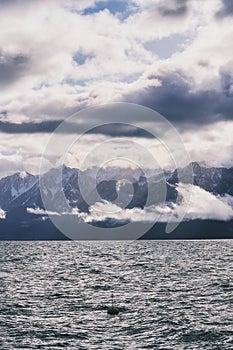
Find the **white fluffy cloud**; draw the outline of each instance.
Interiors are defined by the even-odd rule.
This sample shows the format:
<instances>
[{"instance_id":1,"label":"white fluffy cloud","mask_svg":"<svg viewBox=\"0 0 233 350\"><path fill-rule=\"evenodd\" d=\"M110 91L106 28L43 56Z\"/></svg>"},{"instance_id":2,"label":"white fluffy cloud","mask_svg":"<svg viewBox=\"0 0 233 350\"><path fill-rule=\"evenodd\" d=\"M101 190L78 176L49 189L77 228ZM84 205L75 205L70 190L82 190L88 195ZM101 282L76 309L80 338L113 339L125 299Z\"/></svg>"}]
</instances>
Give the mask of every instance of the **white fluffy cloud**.
<instances>
[{"instance_id":1,"label":"white fluffy cloud","mask_svg":"<svg viewBox=\"0 0 233 350\"><path fill-rule=\"evenodd\" d=\"M99 2L107 5L105 9L98 10L98 2L91 0L62 0L34 1L26 0L4 2L0 4L0 121L19 123L40 121L65 118L80 108L91 105L127 99L128 95L137 95L138 90L147 92L149 88L157 88L164 84L163 77L178 72L194 95L198 91L221 90L224 83L227 95L232 96L232 86L233 64L231 43L233 39L232 20L231 16L219 17L215 15L222 7L222 1L180 0L169 1L161 0L131 0L124 2L128 12L125 17L113 12L107 1ZM232 149L231 133L233 122L220 122L189 131L182 129L182 135L193 160L207 160L214 165L231 165ZM2 133L0 143L1 175L23 169L38 173L39 157L49 135L35 134L31 135ZM165 166L169 166L169 160L160 153L157 143L152 147L160 154ZM171 41L176 41L172 50L168 50ZM161 44L167 53L161 55ZM146 144L149 140L140 140ZM223 83L223 76L228 80ZM223 152L216 152L220 147Z\"/></svg>"},{"instance_id":2,"label":"white fluffy cloud","mask_svg":"<svg viewBox=\"0 0 233 350\"><path fill-rule=\"evenodd\" d=\"M5 219L6 218L6 214L4 210L0 208L0 219Z\"/></svg>"},{"instance_id":3,"label":"white fluffy cloud","mask_svg":"<svg viewBox=\"0 0 233 350\"><path fill-rule=\"evenodd\" d=\"M233 218L233 210L231 206L227 203L225 198L217 197L201 188L197 186L189 185L182 185L182 184L178 186L178 193L182 196L182 200L181 205L177 204L175 207L175 212L180 210L180 206L184 206L186 209L186 213L185 218L188 219L199 219L197 218L206 219L214 219L226 221Z\"/></svg>"},{"instance_id":4,"label":"white fluffy cloud","mask_svg":"<svg viewBox=\"0 0 233 350\"><path fill-rule=\"evenodd\" d=\"M223 122L218 122L208 125L202 125L191 130L187 130L182 133L182 138L187 149L190 154L192 161L200 161L205 162L207 166L216 166L233 167L233 162L232 158L233 150L232 138L233 130L233 121L221 121Z\"/></svg>"},{"instance_id":5,"label":"white fluffy cloud","mask_svg":"<svg viewBox=\"0 0 233 350\"><path fill-rule=\"evenodd\" d=\"M91 206L88 213L81 212L75 208L70 213L47 212L39 208L27 208L27 212L39 215L60 215L64 214L77 216L81 219L79 220L88 223L105 221L110 218L116 221L133 222L131 223L143 222L147 223L160 222L167 222L170 220L176 223L181 212L185 212L184 222L185 221L200 219L205 220L213 220L228 221L233 219L233 197L229 195L222 197L214 195L197 186L184 184L179 184L177 188L180 198L180 200L176 203L166 203L159 205L154 205L146 207L143 209L139 208L125 209L107 201L98 202Z\"/></svg>"},{"instance_id":6,"label":"white fluffy cloud","mask_svg":"<svg viewBox=\"0 0 233 350\"><path fill-rule=\"evenodd\" d=\"M229 198L219 198L197 186L180 184L177 189L182 198L181 202L171 207L166 205L164 206L152 206L144 209L134 208L132 211L128 209L124 210L123 213L115 214L120 219L128 219L134 222L141 221L154 221L157 215L160 214L159 221L166 222L172 218L175 222L178 216L181 211L185 210L186 214L184 220L205 219L211 219L227 221L233 219L233 209L228 203L230 200L232 204L232 196L226 196ZM94 207L90 213L98 216L99 210L99 205L96 212Z\"/></svg>"},{"instance_id":7,"label":"white fluffy cloud","mask_svg":"<svg viewBox=\"0 0 233 350\"><path fill-rule=\"evenodd\" d=\"M128 209L123 209L114 204L104 201L96 203L90 208L90 214L80 213L76 213L83 220L88 223L95 221L103 221L109 218L111 218L117 221L142 222L167 222L170 220L176 222L180 212L186 212L184 219L185 221L190 220L201 219L205 220L210 219L226 221L233 219L233 209L230 203L232 204L232 196L222 197L217 197L210 193L202 189L197 186L180 184L177 188L178 192L181 197L181 202L171 205L166 204L146 207L143 209L138 208Z\"/></svg>"},{"instance_id":8,"label":"white fluffy cloud","mask_svg":"<svg viewBox=\"0 0 233 350\"><path fill-rule=\"evenodd\" d=\"M188 152L189 152L191 161L199 161L203 162L208 166L216 166L233 167L232 161L233 147L232 142L233 126L233 122L219 122L209 125L197 127L193 130L185 130L181 133L181 137ZM0 177L13 173L19 170L25 170L35 174L39 174L41 156L49 139L50 134L46 133L32 134L12 134L0 133L1 140L0 147ZM77 141L69 149L65 156L65 165L72 167L80 167L86 156L90 155L99 145L111 140L110 136L99 134L100 135L90 134L79 138L77 134ZM114 142L121 147L124 143L128 147L134 147L134 143L145 148L145 152L150 152L153 156L159 166L164 169L173 169L175 165L172 157L163 145L158 140L148 138L122 137ZM95 152L95 158L92 157L92 166L97 166L102 163L102 153ZM111 160L111 148L105 149L106 154ZM139 163L145 167L145 159L138 158ZM154 167L154 163L146 165L148 168ZM48 168L53 165L48 158ZM126 148L126 155L131 153ZM51 158L57 154L50 154ZM126 163L127 167L132 163Z\"/></svg>"},{"instance_id":9,"label":"white fluffy cloud","mask_svg":"<svg viewBox=\"0 0 233 350\"><path fill-rule=\"evenodd\" d=\"M4 78L0 79L0 87L2 91L0 98L0 108L8 113L8 118L17 120L41 118L66 117L72 108L90 104L122 99L124 95L157 84L159 81L151 81L151 75L165 74L170 71L180 70L195 83L194 88L212 83L217 84L219 69L227 65L231 54L232 29L230 19L225 19L220 22L213 15L220 8L221 1L211 2L193 1L187 2L187 13L182 16L166 16L158 10L165 7L173 9L174 5L170 2L160 1L129 1L127 6L136 6L137 11L133 11L126 19L122 20L108 9L84 15L82 10L95 5L95 1L58 1L50 0L45 2L35 1L9 2L9 6L2 6L0 13L1 30L0 37L0 65L4 70ZM179 34L187 36L181 53L174 52L170 59L160 60L157 51L146 48L145 43L168 37Z\"/></svg>"}]
</instances>

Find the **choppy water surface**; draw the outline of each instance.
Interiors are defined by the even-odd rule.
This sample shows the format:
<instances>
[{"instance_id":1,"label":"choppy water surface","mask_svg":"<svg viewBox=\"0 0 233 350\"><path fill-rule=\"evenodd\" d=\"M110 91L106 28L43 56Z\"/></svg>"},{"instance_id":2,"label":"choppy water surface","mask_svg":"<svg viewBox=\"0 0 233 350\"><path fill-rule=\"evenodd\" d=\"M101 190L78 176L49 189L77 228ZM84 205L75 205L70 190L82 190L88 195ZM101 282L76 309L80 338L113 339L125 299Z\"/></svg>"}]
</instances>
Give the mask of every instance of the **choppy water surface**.
<instances>
[{"instance_id":1,"label":"choppy water surface","mask_svg":"<svg viewBox=\"0 0 233 350\"><path fill-rule=\"evenodd\" d=\"M0 249L0 294L1 299L0 322L0 349L7 349L166 349L233 349L233 272L232 263L233 241L144 241L140 242L83 243L73 242L0 242ZM113 290L117 305L121 311L118 316L109 316L106 312Z\"/></svg>"}]
</instances>

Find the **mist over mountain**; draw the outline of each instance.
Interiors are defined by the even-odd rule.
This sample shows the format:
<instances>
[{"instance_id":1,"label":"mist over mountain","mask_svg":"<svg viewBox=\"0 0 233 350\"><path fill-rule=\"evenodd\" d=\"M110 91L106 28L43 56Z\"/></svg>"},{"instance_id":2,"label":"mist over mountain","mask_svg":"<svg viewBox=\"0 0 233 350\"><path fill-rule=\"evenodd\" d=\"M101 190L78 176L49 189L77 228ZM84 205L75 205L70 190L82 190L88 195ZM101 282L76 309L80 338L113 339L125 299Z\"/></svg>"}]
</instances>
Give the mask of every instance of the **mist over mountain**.
<instances>
[{"instance_id":1,"label":"mist over mountain","mask_svg":"<svg viewBox=\"0 0 233 350\"><path fill-rule=\"evenodd\" d=\"M208 168L195 162L192 166L193 170L193 184L185 184L179 183L178 170L168 171L151 170L147 177L139 169L123 168L108 168L102 169L96 174L96 169L88 169L84 171L74 168L63 166L62 171L62 188L66 199L69 205L74 211L74 215L79 215L81 221L87 222L97 226L101 223L107 227L113 227L119 223L128 222L153 221L156 213L160 214L158 225L162 225L167 222L169 218L176 220L177 215L183 206L187 204L187 212L184 222L213 220L228 222L233 218L233 168L215 167ZM52 236L55 240L64 238L53 229L41 197L39 180L39 176L24 172L11 175L0 179L0 205L2 212L0 223L4 232L0 237L5 240L8 236L9 227L11 233L20 229L28 230L27 237L31 237L31 229L41 231L40 225L44 226L43 234L46 238L47 225L53 232ZM46 175L50 182L46 196L53 201L56 211L55 215L63 215L64 211L59 199L61 190L54 179L54 173L57 169L51 169ZM90 183L95 184L95 191L88 193L88 203L80 188L79 180L80 176L87 182L87 188L91 188ZM110 215L100 214L105 205L113 205L122 209L119 213ZM165 198L162 203L163 192L161 193L165 186ZM148 199L148 190L154 194ZM185 172L185 168L179 171L182 179L182 172ZM191 193L191 199L188 204L188 198Z\"/></svg>"},{"instance_id":2,"label":"mist over mountain","mask_svg":"<svg viewBox=\"0 0 233 350\"><path fill-rule=\"evenodd\" d=\"M95 179L96 170L88 169L83 173L87 181L96 181L96 188L101 198L110 202L117 199L117 183L122 189L126 188L129 181L133 186L134 191L132 199L127 207L128 208L138 207L143 208L146 202L146 198L148 194L148 182L151 186L153 192L153 185L163 181L164 176L167 187L167 201L175 201L177 198L177 193L176 186L179 182L177 169L173 171L162 172L157 170L150 170L150 178L145 178L138 169L125 168L104 168ZM44 208L40 195L39 176L25 172L23 173L18 172L12 175L0 179L0 206L3 210L8 211L18 207L23 207ZM215 167L208 168L196 163L192 163L193 171L193 184L215 195L223 196L228 195L233 196L233 168ZM81 171L79 169L63 166L62 175L62 185L66 198L71 206L78 208L82 211L88 211L88 206L85 202L80 191L79 184L79 175ZM52 181L53 169L50 170L51 178L51 185L49 194L56 202L57 191L56 184Z\"/></svg>"}]
</instances>

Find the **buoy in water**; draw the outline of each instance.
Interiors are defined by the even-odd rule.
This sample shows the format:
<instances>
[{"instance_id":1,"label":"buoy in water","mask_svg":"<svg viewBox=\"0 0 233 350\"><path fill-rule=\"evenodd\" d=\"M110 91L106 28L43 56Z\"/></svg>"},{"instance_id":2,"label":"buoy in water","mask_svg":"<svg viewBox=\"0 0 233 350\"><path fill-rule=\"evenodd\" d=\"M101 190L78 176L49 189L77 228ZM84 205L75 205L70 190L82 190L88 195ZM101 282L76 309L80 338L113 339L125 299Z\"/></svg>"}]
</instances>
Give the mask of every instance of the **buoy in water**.
<instances>
[{"instance_id":1,"label":"buoy in water","mask_svg":"<svg viewBox=\"0 0 233 350\"><path fill-rule=\"evenodd\" d=\"M118 315L119 311L118 309L114 307L110 307L107 312L109 315Z\"/></svg>"},{"instance_id":2,"label":"buoy in water","mask_svg":"<svg viewBox=\"0 0 233 350\"><path fill-rule=\"evenodd\" d=\"M114 298L113 293L111 296L112 300L112 304L110 308L109 306L107 313L110 315L118 315L119 311L118 308L114 307Z\"/></svg>"}]
</instances>

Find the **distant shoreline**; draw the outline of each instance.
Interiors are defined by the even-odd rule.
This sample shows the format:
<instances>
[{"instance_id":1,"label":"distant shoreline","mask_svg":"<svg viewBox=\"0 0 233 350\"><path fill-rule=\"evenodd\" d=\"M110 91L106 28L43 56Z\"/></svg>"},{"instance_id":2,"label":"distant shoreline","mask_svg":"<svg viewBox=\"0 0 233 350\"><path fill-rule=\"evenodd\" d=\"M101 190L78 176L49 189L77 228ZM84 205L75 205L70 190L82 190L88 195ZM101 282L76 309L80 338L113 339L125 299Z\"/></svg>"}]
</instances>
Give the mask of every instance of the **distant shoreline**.
<instances>
[{"instance_id":1,"label":"distant shoreline","mask_svg":"<svg viewBox=\"0 0 233 350\"><path fill-rule=\"evenodd\" d=\"M165 232L166 223L157 223L146 233L139 238L139 240L176 240L221 239L233 239L233 220L228 221L206 220L194 220L190 221L181 222L177 228L173 232L169 234ZM0 241L62 241L66 240L69 241L70 239L61 233L48 218L47 220L43 221L22 222L3 220L0 221Z\"/></svg>"}]
</instances>

